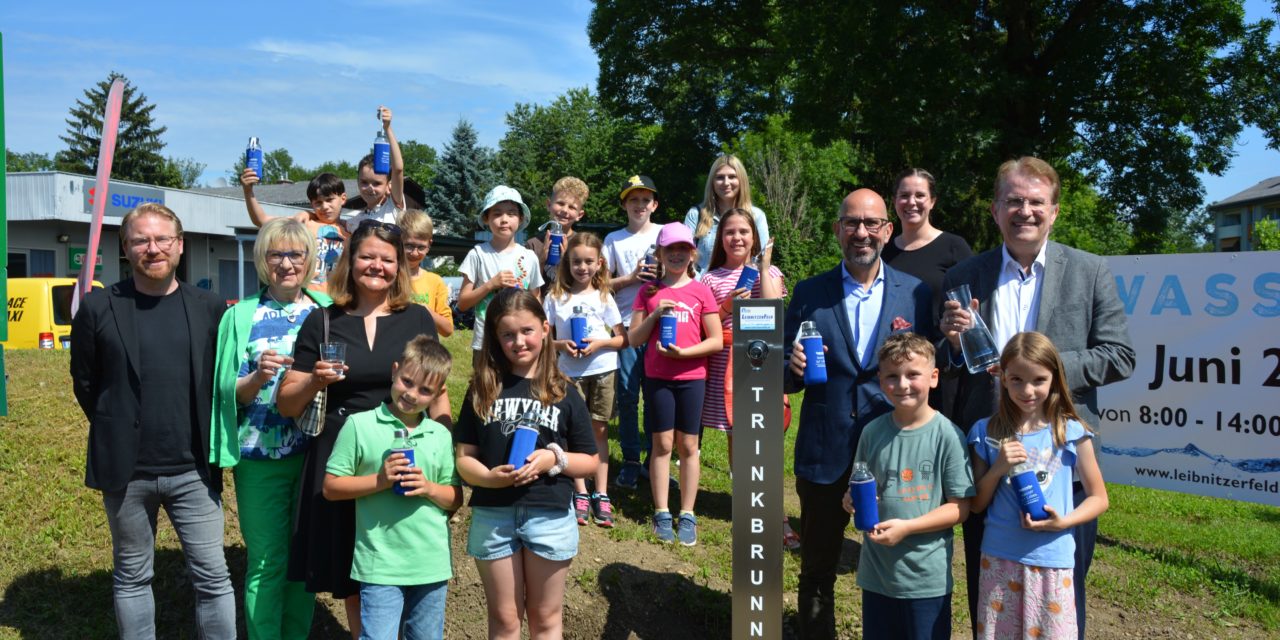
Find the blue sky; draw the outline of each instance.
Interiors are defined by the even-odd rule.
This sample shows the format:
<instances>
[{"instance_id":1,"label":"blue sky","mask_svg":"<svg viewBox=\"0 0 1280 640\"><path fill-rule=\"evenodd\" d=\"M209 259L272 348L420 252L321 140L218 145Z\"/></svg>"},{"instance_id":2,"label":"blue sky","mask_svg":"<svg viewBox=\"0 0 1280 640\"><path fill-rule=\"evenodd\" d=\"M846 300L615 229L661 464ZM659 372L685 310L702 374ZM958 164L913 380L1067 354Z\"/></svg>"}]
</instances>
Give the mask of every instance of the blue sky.
<instances>
[{"instance_id":1,"label":"blue sky","mask_svg":"<svg viewBox=\"0 0 1280 640\"><path fill-rule=\"evenodd\" d=\"M5 121L9 149L52 153L61 148L67 111L87 88L116 70L128 76L154 103L157 122L168 127L165 153L206 163L205 182L224 175L242 153L248 136L260 136L266 149L286 147L299 164L312 166L333 158L354 161L368 152L377 124L373 114L380 103L393 108L396 135L441 148L460 116L478 128L482 143L495 147L505 131L504 115L518 102L545 104L572 87L594 87L598 69L585 32L592 5L588 0L554 0L543 2L444 2L433 0L348 0L300 4L267 2L186 3L145 0L105 4L74 0L54 0L57 8L37 2L6 2L0 5L0 28L4 41ZM1237 157L1224 177L1204 176L1208 202L1222 199L1280 172L1280 151L1268 149L1260 132L1250 128L1238 142ZM1271 12L1270 0L1247 0L1248 19L1255 20Z\"/></svg>"}]
</instances>

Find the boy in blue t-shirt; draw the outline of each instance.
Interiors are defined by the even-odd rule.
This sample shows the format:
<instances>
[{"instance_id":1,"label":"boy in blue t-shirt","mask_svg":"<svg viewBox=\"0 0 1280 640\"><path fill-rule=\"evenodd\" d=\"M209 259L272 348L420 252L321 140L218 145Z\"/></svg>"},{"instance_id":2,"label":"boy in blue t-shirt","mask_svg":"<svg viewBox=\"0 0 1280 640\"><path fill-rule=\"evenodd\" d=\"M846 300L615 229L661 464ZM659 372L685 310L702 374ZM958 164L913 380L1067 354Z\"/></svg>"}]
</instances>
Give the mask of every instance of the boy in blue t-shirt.
<instances>
[{"instance_id":1,"label":"boy in blue t-shirt","mask_svg":"<svg viewBox=\"0 0 1280 640\"><path fill-rule=\"evenodd\" d=\"M360 582L360 622L364 637L392 640L398 638L443 637L447 582L452 576L448 514L461 506L462 492L455 470L451 434L443 425L425 417L425 410L444 389L452 361L447 349L434 339L421 335L408 343L399 362L393 364L390 400L377 408L350 416L339 434L326 466L323 494L329 500L356 500L356 537L351 579ZM414 452L414 463L397 450L396 430L407 429ZM403 490L403 496L390 489L398 483Z\"/></svg>"},{"instance_id":2,"label":"boy in blue t-shirt","mask_svg":"<svg viewBox=\"0 0 1280 640\"><path fill-rule=\"evenodd\" d=\"M922 639L947 640L951 637L952 528L966 519L975 488L963 432L928 404L929 391L939 383L933 345L915 333L898 333L887 338L878 355L880 387L895 410L868 423L860 438L854 461L866 462L877 483L879 523L865 535L858 566L857 583L862 588L863 638ZM844 494L844 509L854 512L850 494Z\"/></svg>"}]
</instances>

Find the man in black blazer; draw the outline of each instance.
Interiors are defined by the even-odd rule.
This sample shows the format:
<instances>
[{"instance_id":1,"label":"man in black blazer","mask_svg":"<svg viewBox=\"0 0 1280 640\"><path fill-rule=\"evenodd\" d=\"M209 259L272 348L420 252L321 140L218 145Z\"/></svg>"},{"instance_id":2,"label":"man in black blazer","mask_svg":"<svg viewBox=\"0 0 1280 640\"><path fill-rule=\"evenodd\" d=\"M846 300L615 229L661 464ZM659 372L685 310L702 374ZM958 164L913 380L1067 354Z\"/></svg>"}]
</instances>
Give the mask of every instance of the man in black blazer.
<instances>
[{"instance_id":1,"label":"man in black blazer","mask_svg":"<svg viewBox=\"0 0 1280 640\"><path fill-rule=\"evenodd\" d=\"M794 343L801 322L814 321L826 348L827 383L807 387L795 447L796 490L800 499L803 542L798 590L797 633L806 640L835 638L834 589L837 568L850 515L842 506L857 444L864 425L893 409L878 383L878 350L892 333L905 329L933 338L931 293L923 281L887 266L879 256L892 231L884 198L867 188L848 194L832 227L845 257L838 267L797 283L785 317L784 343L789 365L784 375L784 389L791 394L804 389L804 370L811 356Z\"/></svg>"},{"instance_id":2,"label":"man in black blazer","mask_svg":"<svg viewBox=\"0 0 1280 640\"><path fill-rule=\"evenodd\" d=\"M121 222L120 241L134 277L88 294L72 322L70 373L76 398L89 422L86 485L102 492L113 545L113 595L118 628L121 638L155 638L154 603L151 590L157 512L163 506L181 541L196 596L196 620L201 638L234 638L236 634L234 595L224 554L220 471L209 464L209 429L216 330L225 305L209 293L176 280L175 273L183 248L181 220L163 204L147 203L131 211Z\"/></svg>"},{"instance_id":3,"label":"man in black blazer","mask_svg":"<svg viewBox=\"0 0 1280 640\"><path fill-rule=\"evenodd\" d=\"M1131 376L1136 356L1129 336L1126 318L1113 276L1103 258L1047 240L1057 215L1060 187L1057 172L1041 159L1025 157L1004 163L997 172L995 200L990 208L1004 240L1002 245L953 266L944 277L944 292L965 283L978 303L978 312L994 334L997 348L1002 350L1009 338L1021 331L1037 331L1048 336L1060 353L1077 412L1093 431L1099 428L1096 388ZM985 371L970 375L960 359L959 332L971 325L971 319L958 302L947 301L939 326L946 338L939 344L941 360L950 352L950 362L944 364L944 374L960 376L959 387L949 417L967 432L978 419L991 416L996 408L996 379ZM1092 559L1098 520L1073 528L1076 547L1074 574L1079 638L1085 637L1085 577ZM985 514L975 513L963 524L970 612L976 624L980 548ZM1078 505L1085 497L1077 480L1074 501Z\"/></svg>"}]
</instances>

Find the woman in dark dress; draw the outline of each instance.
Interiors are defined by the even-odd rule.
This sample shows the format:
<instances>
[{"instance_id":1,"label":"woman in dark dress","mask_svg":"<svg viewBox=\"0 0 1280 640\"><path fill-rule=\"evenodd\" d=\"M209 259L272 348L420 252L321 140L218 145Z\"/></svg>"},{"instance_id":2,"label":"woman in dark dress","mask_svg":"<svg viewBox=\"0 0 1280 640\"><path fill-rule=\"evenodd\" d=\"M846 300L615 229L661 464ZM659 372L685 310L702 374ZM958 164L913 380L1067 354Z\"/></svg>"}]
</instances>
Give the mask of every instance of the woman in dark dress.
<instances>
[{"instance_id":1,"label":"woman in dark dress","mask_svg":"<svg viewBox=\"0 0 1280 640\"><path fill-rule=\"evenodd\" d=\"M932 224L931 213L936 203L935 178L927 170L912 168L901 173L895 183L893 203L901 232L885 244L881 258L894 268L919 278L930 288L933 296L934 317L939 318L945 293L942 289L944 275L950 267L972 256L972 250L963 237L938 229ZM950 406L955 395L958 378L941 379L936 392L930 394L930 405L950 416Z\"/></svg>"},{"instance_id":2,"label":"woman in dark dress","mask_svg":"<svg viewBox=\"0 0 1280 640\"><path fill-rule=\"evenodd\" d=\"M349 415L377 407L389 394L392 366L409 340L421 334L437 337L434 321L424 306L411 304L412 288L399 226L366 220L353 234L329 277L328 289L334 303L326 310L330 324L328 341L346 343L345 363L320 360L320 345L324 340L323 313L313 313L305 321L297 337L293 364L278 392L278 408L283 415L298 416L319 390L328 388L324 431L312 442L304 461L301 494L291 546L288 571L289 579L305 582L309 592L328 592L345 601L348 621L353 637L358 637L360 626L358 584L350 578L354 544L354 501L329 502L321 494L326 465L337 436ZM443 392L429 410L430 417L447 425L452 423L448 395Z\"/></svg>"}]
</instances>

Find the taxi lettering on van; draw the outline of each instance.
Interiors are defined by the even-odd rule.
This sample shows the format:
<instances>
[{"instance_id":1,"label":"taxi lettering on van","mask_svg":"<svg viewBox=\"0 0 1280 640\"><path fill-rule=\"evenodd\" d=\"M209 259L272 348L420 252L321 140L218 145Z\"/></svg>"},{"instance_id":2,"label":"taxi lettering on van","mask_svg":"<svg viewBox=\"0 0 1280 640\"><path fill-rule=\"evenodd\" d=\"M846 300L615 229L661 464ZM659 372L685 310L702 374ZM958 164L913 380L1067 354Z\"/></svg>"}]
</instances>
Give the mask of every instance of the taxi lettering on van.
<instances>
[{"instance_id":1,"label":"taxi lettering on van","mask_svg":"<svg viewBox=\"0 0 1280 640\"><path fill-rule=\"evenodd\" d=\"M8 339L2 343L5 349L65 348L69 344L71 324L71 302L76 282L75 278L13 278L8 281L7 317L8 329ZM94 281L93 286L99 289L103 286L100 282Z\"/></svg>"}]
</instances>

